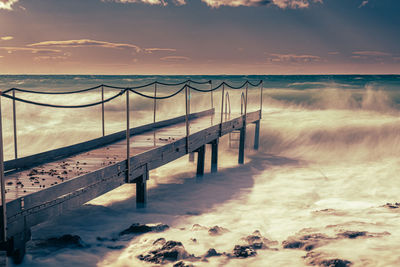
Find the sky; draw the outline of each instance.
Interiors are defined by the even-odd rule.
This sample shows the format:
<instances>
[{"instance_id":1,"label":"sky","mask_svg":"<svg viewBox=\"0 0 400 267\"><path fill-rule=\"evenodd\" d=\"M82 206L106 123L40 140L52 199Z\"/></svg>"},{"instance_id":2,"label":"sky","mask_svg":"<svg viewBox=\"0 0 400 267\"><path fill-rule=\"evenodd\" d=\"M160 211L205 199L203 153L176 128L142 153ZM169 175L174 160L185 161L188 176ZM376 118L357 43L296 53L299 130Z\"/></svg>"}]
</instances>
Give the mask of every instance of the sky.
<instances>
[{"instance_id":1,"label":"sky","mask_svg":"<svg viewBox=\"0 0 400 267\"><path fill-rule=\"evenodd\" d=\"M193 74L400 74L400 0L192 0L0 0L0 74Z\"/></svg>"}]
</instances>

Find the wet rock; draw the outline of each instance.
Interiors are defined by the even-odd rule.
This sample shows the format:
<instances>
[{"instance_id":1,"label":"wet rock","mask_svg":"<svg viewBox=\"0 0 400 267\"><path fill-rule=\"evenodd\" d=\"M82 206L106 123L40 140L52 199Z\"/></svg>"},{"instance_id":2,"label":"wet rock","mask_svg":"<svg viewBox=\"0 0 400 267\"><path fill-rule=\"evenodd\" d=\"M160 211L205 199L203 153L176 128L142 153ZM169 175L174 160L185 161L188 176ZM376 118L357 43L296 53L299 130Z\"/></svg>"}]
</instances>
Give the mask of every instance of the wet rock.
<instances>
[{"instance_id":1,"label":"wet rock","mask_svg":"<svg viewBox=\"0 0 400 267\"><path fill-rule=\"evenodd\" d=\"M257 254L255 250L250 246L235 245L234 249L233 250L233 254L235 257L244 258L250 257L252 256L256 256Z\"/></svg>"},{"instance_id":2,"label":"wet rock","mask_svg":"<svg viewBox=\"0 0 400 267\"><path fill-rule=\"evenodd\" d=\"M348 267L352 265L352 262L347 260L335 258L330 258L329 260L329 256L323 253L313 252L308 252L304 258L305 258L308 265L324 267Z\"/></svg>"},{"instance_id":3,"label":"wet rock","mask_svg":"<svg viewBox=\"0 0 400 267\"><path fill-rule=\"evenodd\" d=\"M186 264L185 262L181 261L178 262L173 265L173 267L193 267L193 265L191 264Z\"/></svg>"},{"instance_id":4,"label":"wet rock","mask_svg":"<svg viewBox=\"0 0 400 267\"><path fill-rule=\"evenodd\" d=\"M288 249L302 249L308 251L312 250L317 247L319 247L325 245L335 239L331 238L326 235L319 233L313 233L297 237L290 237L286 240L282 242L283 248Z\"/></svg>"},{"instance_id":5,"label":"wet rock","mask_svg":"<svg viewBox=\"0 0 400 267\"><path fill-rule=\"evenodd\" d=\"M367 232L365 231L344 231L346 232L339 233L338 236L345 237L345 238L354 239L358 237L363 237L367 236Z\"/></svg>"},{"instance_id":6,"label":"wet rock","mask_svg":"<svg viewBox=\"0 0 400 267\"><path fill-rule=\"evenodd\" d=\"M254 249L266 249L273 245L277 245L279 243L276 241L271 241L261 235L261 234L257 229L253 234L248 236L242 239L245 241Z\"/></svg>"},{"instance_id":7,"label":"wet rock","mask_svg":"<svg viewBox=\"0 0 400 267\"><path fill-rule=\"evenodd\" d=\"M384 207L392 209L396 209L400 208L400 203L396 203L398 202L394 203L387 203L384 205L382 206Z\"/></svg>"},{"instance_id":8,"label":"wet rock","mask_svg":"<svg viewBox=\"0 0 400 267\"><path fill-rule=\"evenodd\" d=\"M7 182L7 185L13 185L13 182Z\"/></svg>"},{"instance_id":9,"label":"wet rock","mask_svg":"<svg viewBox=\"0 0 400 267\"><path fill-rule=\"evenodd\" d=\"M206 230L208 228L206 227L198 224L194 224L192 227L192 231Z\"/></svg>"},{"instance_id":10,"label":"wet rock","mask_svg":"<svg viewBox=\"0 0 400 267\"><path fill-rule=\"evenodd\" d=\"M134 223L128 228L119 233L120 236L130 234L141 234L149 232L161 232L166 230L170 227L168 225L160 224L159 224L155 226L150 226L143 224Z\"/></svg>"},{"instance_id":11,"label":"wet rock","mask_svg":"<svg viewBox=\"0 0 400 267\"><path fill-rule=\"evenodd\" d=\"M164 245L166 243L166 239L164 238L159 238L153 242L153 245Z\"/></svg>"},{"instance_id":12,"label":"wet rock","mask_svg":"<svg viewBox=\"0 0 400 267\"><path fill-rule=\"evenodd\" d=\"M212 227L208 230L209 235L214 236L220 235L224 233L229 232L229 230L222 227L216 226Z\"/></svg>"},{"instance_id":13,"label":"wet rock","mask_svg":"<svg viewBox=\"0 0 400 267\"><path fill-rule=\"evenodd\" d=\"M337 234L338 239L339 238L344 238L355 239L360 237L365 238L382 237L380 236L390 235L390 233L388 232L376 233L372 233L365 231L343 231Z\"/></svg>"},{"instance_id":14,"label":"wet rock","mask_svg":"<svg viewBox=\"0 0 400 267\"><path fill-rule=\"evenodd\" d=\"M73 235L67 234L60 237L53 237L46 240L37 244L40 246L48 246L60 248L66 247L73 248L82 248L87 247L87 246L78 235Z\"/></svg>"},{"instance_id":15,"label":"wet rock","mask_svg":"<svg viewBox=\"0 0 400 267\"><path fill-rule=\"evenodd\" d=\"M184 248L184 247L181 242L173 241L167 241L161 248L151 251L146 255L139 255L138 258L143 261L160 264L167 262L174 262L178 260L190 258L195 256L189 254Z\"/></svg>"},{"instance_id":16,"label":"wet rock","mask_svg":"<svg viewBox=\"0 0 400 267\"><path fill-rule=\"evenodd\" d=\"M217 256L221 256L222 254L217 252L214 248L210 248L204 256L206 258Z\"/></svg>"}]
</instances>

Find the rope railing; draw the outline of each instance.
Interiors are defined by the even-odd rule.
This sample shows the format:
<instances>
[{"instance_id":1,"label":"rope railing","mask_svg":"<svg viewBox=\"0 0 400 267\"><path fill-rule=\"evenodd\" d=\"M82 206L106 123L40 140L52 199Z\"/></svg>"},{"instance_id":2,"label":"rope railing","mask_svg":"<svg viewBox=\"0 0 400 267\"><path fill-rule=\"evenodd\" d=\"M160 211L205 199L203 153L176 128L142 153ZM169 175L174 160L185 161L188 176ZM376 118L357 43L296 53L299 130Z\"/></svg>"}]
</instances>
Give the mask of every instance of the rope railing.
<instances>
[{"instance_id":1,"label":"rope railing","mask_svg":"<svg viewBox=\"0 0 400 267\"><path fill-rule=\"evenodd\" d=\"M187 80L182 82L176 83L167 83L158 81L154 81L143 85L135 86L122 87L104 84L102 84L92 87L89 88L72 91L55 92L47 91L38 91L30 90L19 88L11 88L2 92L5 94L11 91L17 91L27 93L40 94L57 95L72 94L86 92L94 90L103 87L114 89L123 90L128 88L129 89L139 89L151 86L156 84L166 86L176 86L185 84L189 82L196 84L210 84L212 80L204 81L194 81L190 79Z\"/></svg>"},{"instance_id":2,"label":"rope railing","mask_svg":"<svg viewBox=\"0 0 400 267\"><path fill-rule=\"evenodd\" d=\"M38 102L20 98L19 97L11 96L7 94L3 93L0 95L2 96L9 99L14 100L25 103L30 104L47 107L58 108L83 108L90 107L106 103L124 94L128 89L124 89L126 90L122 90L117 94L104 100L92 103L79 105L61 105L45 103Z\"/></svg>"},{"instance_id":3,"label":"rope railing","mask_svg":"<svg viewBox=\"0 0 400 267\"><path fill-rule=\"evenodd\" d=\"M105 85L101 85L94 87L77 91L72 91L72 93L83 92L100 88L111 88L121 90L118 94L106 99L92 103L79 105L60 105L48 103L42 103L13 96L16 94L10 95L6 93L13 91L29 92L30 93L45 94L44 92L27 90L24 89L12 88L5 91L0 95L9 99L30 104L41 106L57 108L82 108L94 106L106 103L124 94L128 90L138 95L146 98L151 99L161 100L171 98L183 91L186 87L189 89L200 92L212 92L217 90L223 86L233 89L243 89L246 85L250 85L254 87L259 86L263 82L254 83L254 84L247 80L242 85L238 86L234 86L227 83L223 82L213 88L207 89L202 89L194 87L185 83L189 81L194 82L189 80L181 83L176 83L179 85L186 84L170 95L164 96L147 95L136 90L137 89L143 86L131 87L121 87ZM68 92L47 92L50 94L63 94ZM146 85L146 86L158 84L164 84L159 82L154 82ZM211 83L208 81L206 82L195 82L197 84L204 84ZM167 84L172 86L174 84Z\"/></svg>"}]
</instances>

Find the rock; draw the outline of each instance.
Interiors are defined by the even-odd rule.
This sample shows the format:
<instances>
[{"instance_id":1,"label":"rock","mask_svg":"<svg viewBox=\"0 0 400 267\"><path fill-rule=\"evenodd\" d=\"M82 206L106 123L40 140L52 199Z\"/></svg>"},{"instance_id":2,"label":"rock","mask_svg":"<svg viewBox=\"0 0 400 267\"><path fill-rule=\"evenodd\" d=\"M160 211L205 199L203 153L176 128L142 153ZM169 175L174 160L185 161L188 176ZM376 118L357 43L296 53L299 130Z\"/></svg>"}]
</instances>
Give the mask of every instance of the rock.
<instances>
[{"instance_id":1,"label":"rock","mask_svg":"<svg viewBox=\"0 0 400 267\"><path fill-rule=\"evenodd\" d=\"M167 241L161 248L151 251L146 255L139 255L138 258L143 261L160 264L167 262L174 262L178 260L189 258L195 256L189 254L184 248L184 247L181 242L173 241Z\"/></svg>"},{"instance_id":2,"label":"rock","mask_svg":"<svg viewBox=\"0 0 400 267\"><path fill-rule=\"evenodd\" d=\"M367 232L365 231L344 231L346 232L339 233L338 236L340 236L351 239L354 239L358 237L363 237L367 236Z\"/></svg>"},{"instance_id":3,"label":"rock","mask_svg":"<svg viewBox=\"0 0 400 267\"><path fill-rule=\"evenodd\" d=\"M347 260L335 258L327 259L329 256L326 254L319 252L308 252L304 258L305 258L308 265L324 267L348 267L352 265L352 262Z\"/></svg>"},{"instance_id":4,"label":"rock","mask_svg":"<svg viewBox=\"0 0 400 267\"><path fill-rule=\"evenodd\" d=\"M206 258L217 256L221 256L222 254L217 252L214 248L210 248L204 256Z\"/></svg>"},{"instance_id":5,"label":"rock","mask_svg":"<svg viewBox=\"0 0 400 267\"><path fill-rule=\"evenodd\" d=\"M386 207L391 209L395 209L400 208L400 203L396 203L398 202L391 204L393 203L387 203L382 207Z\"/></svg>"},{"instance_id":6,"label":"rock","mask_svg":"<svg viewBox=\"0 0 400 267\"><path fill-rule=\"evenodd\" d=\"M229 232L229 230L222 227L216 226L212 227L208 230L209 235L213 236L220 235L224 233Z\"/></svg>"},{"instance_id":7,"label":"rock","mask_svg":"<svg viewBox=\"0 0 400 267\"><path fill-rule=\"evenodd\" d=\"M205 230L208 229L204 226L202 226L198 224L194 224L192 227L193 232L194 231Z\"/></svg>"},{"instance_id":8,"label":"rock","mask_svg":"<svg viewBox=\"0 0 400 267\"><path fill-rule=\"evenodd\" d=\"M193 267L193 265L191 264L187 264L182 261L180 261L176 263L172 266L175 267Z\"/></svg>"},{"instance_id":9,"label":"rock","mask_svg":"<svg viewBox=\"0 0 400 267\"><path fill-rule=\"evenodd\" d=\"M37 244L40 246L50 246L60 248L66 247L73 248L82 248L87 247L87 246L78 235L73 235L67 234L60 237L55 237L49 238L46 240Z\"/></svg>"},{"instance_id":10,"label":"rock","mask_svg":"<svg viewBox=\"0 0 400 267\"><path fill-rule=\"evenodd\" d=\"M376 233L372 233L365 231L343 231L337 234L338 239L339 238L344 238L355 239L360 237L365 238L370 238L379 237L387 235L390 235L390 233L385 231L386 232Z\"/></svg>"},{"instance_id":11,"label":"rock","mask_svg":"<svg viewBox=\"0 0 400 267\"><path fill-rule=\"evenodd\" d=\"M307 251L313 250L314 248L322 246L327 244L333 240L335 238L331 238L323 234L319 233L311 233L313 234L308 234L298 237L290 237L286 240L282 242L283 248L288 249L303 249Z\"/></svg>"},{"instance_id":12,"label":"rock","mask_svg":"<svg viewBox=\"0 0 400 267\"><path fill-rule=\"evenodd\" d=\"M164 245L166 243L166 239L164 238L159 238L153 242L153 245Z\"/></svg>"},{"instance_id":13,"label":"rock","mask_svg":"<svg viewBox=\"0 0 400 267\"><path fill-rule=\"evenodd\" d=\"M261 235L261 234L257 229L253 234L248 236L242 239L244 240L254 249L265 249L270 248L268 247L272 245L276 245L279 243L276 241L271 241Z\"/></svg>"},{"instance_id":14,"label":"rock","mask_svg":"<svg viewBox=\"0 0 400 267\"><path fill-rule=\"evenodd\" d=\"M250 246L246 246L236 245L235 246L233 250L233 254L235 257L244 258L250 257L252 256L256 256L257 254L255 250Z\"/></svg>"},{"instance_id":15,"label":"rock","mask_svg":"<svg viewBox=\"0 0 400 267\"><path fill-rule=\"evenodd\" d=\"M128 228L119 233L120 236L130 234L141 234L149 232L160 232L164 231L170 227L168 225L160 224L159 224L155 226L150 226L143 224L134 223Z\"/></svg>"}]
</instances>

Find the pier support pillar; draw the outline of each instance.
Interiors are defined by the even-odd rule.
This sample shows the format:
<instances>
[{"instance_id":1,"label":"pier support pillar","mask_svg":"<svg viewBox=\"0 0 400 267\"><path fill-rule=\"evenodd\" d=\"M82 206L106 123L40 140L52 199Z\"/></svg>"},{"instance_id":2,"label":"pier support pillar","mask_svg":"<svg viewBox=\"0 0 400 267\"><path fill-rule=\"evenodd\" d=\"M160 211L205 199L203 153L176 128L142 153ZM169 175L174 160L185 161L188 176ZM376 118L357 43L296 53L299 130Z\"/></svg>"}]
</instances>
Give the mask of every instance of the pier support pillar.
<instances>
[{"instance_id":1,"label":"pier support pillar","mask_svg":"<svg viewBox=\"0 0 400 267\"><path fill-rule=\"evenodd\" d=\"M0 251L0 267L6 267L7 265L7 258L6 251Z\"/></svg>"},{"instance_id":2,"label":"pier support pillar","mask_svg":"<svg viewBox=\"0 0 400 267\"><path fill-rule=\"evenodd\" d=\"M137 179L136 180L136 207L139 208L145 208L147 203L147 182L149 174L148 170L146 173L141 176Z\"/></svg>"},{"instance_id":3,"label":"pier support pillar","mask_svg":"<svg viewBox=\"0 0 400 267\"><path fill-rule=\"evenodd\" d=\"M0 246L1 253L0 262L0 266L4 266L1 263L3 261L7 262L7 259L3 259L4 253L3 251L5 251L7 256L11 257L12 258L14 263L16 264L20 264L22 262L25 255L26 249L26 244L31 238L31 233L30 228L26 228L19 233L14 235L5 242L1 243Z\"/></svg>"},{"instance_id":4,"label":"pier support pillar","mask_svg":"<svg viewBox=\"0 0 400 267\"><path fill-rule=\"evenodd\" d=\"M255 133L254 146L254 150L258 150L259 148L259 142L260 126L260 120L259 120L255 122Z\"/></svg>"},{"instance_id":5,"label":"pier support pillar","mask_svg":"<svg viewBox=\"0 0 400 267\"><path fill-rule=\"evenodd\" d=\"M203 145L197 149L198 156L197 163L197 171L196 175L199 177L204 175L204 171L205 155L205 145Z\"/></svg>"},{"instance_id":6,"label":"pier support pillar","mask_svg":"<svg viewBox=\"0 0 400 267\"><path fill-rule=\"evenodd\" d=\"M245 141L246 129L246 125L244 124L242 128L240 130L240 136L239 149L238 162L239 164L243 164L244 163L244 159Z\"/></svg>"},{"instance_id":7,"label":"pier support pillar","mask_svg":"<svg viewBox=\"0 0 400 267\"><path fill-rule=\"evenodd\" d=\"M212 153L211 154L211 171L212 173L216 173L218 170L218 147L219 139L215 139L215 140L211 142Z\"/></svg>"}]
</instances>

